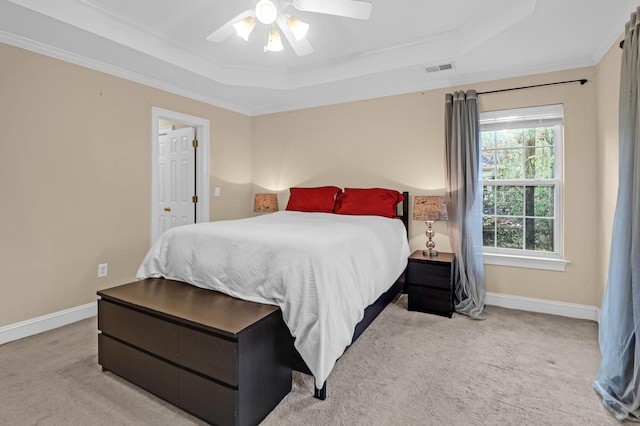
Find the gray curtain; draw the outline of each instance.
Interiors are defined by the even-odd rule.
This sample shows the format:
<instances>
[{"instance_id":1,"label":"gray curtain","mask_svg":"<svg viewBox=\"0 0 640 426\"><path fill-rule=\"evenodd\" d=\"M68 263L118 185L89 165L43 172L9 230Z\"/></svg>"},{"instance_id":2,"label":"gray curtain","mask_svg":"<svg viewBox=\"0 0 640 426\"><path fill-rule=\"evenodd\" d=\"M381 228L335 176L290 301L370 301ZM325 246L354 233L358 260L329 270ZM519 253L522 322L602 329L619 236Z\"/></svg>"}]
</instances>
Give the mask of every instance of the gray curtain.
<instances>
[{"instance_id":1,"label":"gray curtain","mask_svg":"<svg viewBox=\"0 0 640 426\"><path fill-rule=\"evenodd\" d=\"M448 232L452 249L456 256L455 281L456 311L475 319L484 319L481 315L483 310L486 291L482 250L482 207L481 154L479 116L477 93L473 90L446 95L445 110L446 172L445 192L448 214Z\"/></svg>"},{"instance_id":2,"label":"gray curtain","mask_svg":"<svg viewBox=\"0 0 640 426\"><path fill-rule=\"evenodd\" d=\"M640 149L638 129L638 102L639 57L638 33L640 26L636 19L640 12L632 14L631 22L626 25L621 70L619 124L619 186L613 227L607 283L600 316L599 340L602 358L599 374L592 387L602 396L604 406L619 420L640 420L640 414L640 344L639 340L640 324Z\"/></svg>"}]
</instances>

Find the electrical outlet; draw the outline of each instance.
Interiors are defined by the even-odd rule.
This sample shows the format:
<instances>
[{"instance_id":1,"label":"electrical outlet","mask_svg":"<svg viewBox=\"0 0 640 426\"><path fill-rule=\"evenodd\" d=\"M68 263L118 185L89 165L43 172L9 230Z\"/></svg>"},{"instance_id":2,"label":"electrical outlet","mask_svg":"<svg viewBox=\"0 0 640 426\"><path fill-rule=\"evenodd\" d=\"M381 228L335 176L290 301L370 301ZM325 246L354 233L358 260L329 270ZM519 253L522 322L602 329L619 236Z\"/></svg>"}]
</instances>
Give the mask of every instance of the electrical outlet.
<instances>
[{"instance_id":1,"label":"electrical outlet","mask_svg":"<svg viewBox=\"0 0 640 426\"><path fill-rule=\"evenodd\" d=\"M214 197L219 197L221 196L221 192L220 187L215 187L214 190Z\"/></svg>"},{"instance_id":2,"label":"electrical outlet","mask_svg":"<svg viewBox=\"0 0 640 426\"><path fill-rule=\"evenodd\" d=\"M108 272L108 263L98 264L98 271L97 275L99 278L104 277L106 277Z\"/></svg>"}]
</instances>

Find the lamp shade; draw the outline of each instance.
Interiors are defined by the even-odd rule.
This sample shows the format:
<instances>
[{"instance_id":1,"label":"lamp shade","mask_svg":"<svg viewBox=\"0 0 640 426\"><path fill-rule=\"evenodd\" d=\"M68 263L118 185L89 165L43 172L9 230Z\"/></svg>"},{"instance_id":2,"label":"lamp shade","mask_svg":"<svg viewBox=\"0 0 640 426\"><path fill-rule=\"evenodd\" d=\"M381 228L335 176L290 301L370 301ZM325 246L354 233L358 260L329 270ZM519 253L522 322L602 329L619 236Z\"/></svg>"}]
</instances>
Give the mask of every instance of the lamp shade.
<instances>
[{"instance_id":1,"label":"lamp shade","mask_svg":"<svg viewBox=\"0 0 640 426\"><path fill-rule=\"evenodd\" d=\"M270 212L275 212L279 210L277 198L277 194L256 194L254 204L254 212L261 212L265 213Z\"/></svg>"},{"instance_id":2,"label":"lamp shade","mask_svg":"<svg viewBox=\"0 0 640 426\"><path fill-rule=\"evenodd\" d=\"M413 220L434 221L444 221L448 220L448 216L445 198L444 196L414 196L413 215Z\"/></svg>"}]
</instances>

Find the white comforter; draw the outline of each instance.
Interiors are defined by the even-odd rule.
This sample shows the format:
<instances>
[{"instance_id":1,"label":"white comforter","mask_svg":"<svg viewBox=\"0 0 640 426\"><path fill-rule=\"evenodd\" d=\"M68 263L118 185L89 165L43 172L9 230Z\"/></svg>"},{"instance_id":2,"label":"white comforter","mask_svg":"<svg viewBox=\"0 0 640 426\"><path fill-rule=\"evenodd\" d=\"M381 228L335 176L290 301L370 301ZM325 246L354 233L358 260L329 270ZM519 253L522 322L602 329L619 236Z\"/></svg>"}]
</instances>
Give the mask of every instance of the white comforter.
<instances>
[{"instance_id":1,"label":"white comforter","mask_svg":"<svg viewBox=\"0 0 640 426\"><path fill-rule=\"evenodd\" d=\"M295 346L315 377L317 387L321 387L338 359L351 342L355 326L363 317L363 310L389 288L406 267L409 250L405 228L400 220L373 216L350 216L322 213L306 213L286 211L246 219L204 223L176 227L163 234L149 251L138 271L137 278L162 277L186 282L199 287L216 290L241 299L275 305L281 308L284 320L295 339Z\"/></svg>"}]
</instances>

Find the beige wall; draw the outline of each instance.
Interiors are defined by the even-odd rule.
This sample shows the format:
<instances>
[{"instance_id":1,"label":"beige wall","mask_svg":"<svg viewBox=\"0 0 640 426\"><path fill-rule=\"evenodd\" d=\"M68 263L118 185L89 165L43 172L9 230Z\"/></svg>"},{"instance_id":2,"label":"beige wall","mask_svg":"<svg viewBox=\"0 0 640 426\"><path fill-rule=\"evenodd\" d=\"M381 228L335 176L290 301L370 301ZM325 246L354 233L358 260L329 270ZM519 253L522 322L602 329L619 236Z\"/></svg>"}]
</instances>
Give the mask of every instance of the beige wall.
<instances>
[{"instance_id":1,"label":"beige wall","mask_svg":"<svg viewBox=\"0 0 640 426\"><path fill-rule=\"evenodd\" d=\"M619 47L619 39L610 49L598 65L596 69L598 116L599 129L598 134L599 143L598 148L598 193L600 194L598 230L600 246L598 252L601 266L598 293L601 298L604 293L607 278L611 241L613 220L616 202L618 185L618 133L620 76L622 51Z\"/></svg>"},{"instance_id":2,"label":"beige wall","mask_svg":"<svg viewBox=\"0 0 640 426\"><path fill-rule=\"evenodd\" d=\"M0 128L4 130L0 151L0 191L3 203L0 227L0 327L95 301L95 291L130 281L148 248L150 219L150 107L154 106L211 120L210 186L222 188L222 198L211 197L211 221L250 216L254 192L278 191L281 208L286 205L290 185L380 186L410 191L412 195L444 194L444 94L457 88L416 93L261 116L252 118L0 43L3 74L0 83ZM590 82L480 96L480 107L482 111L557 103L565 104L565 166L564 255L570 262L565 273L487 265L487 287L490 292L599 306L604 287L617 180L617 86L619 78L619 53L615 45L597 67L492 82L465 87L483 91L587 77ZM411 220L411 248L423 247L425 223ZM445 223L438 221L436 243L439 250L450 250ZM109 277L97 279L97 264L109 263Z\"/></svg>"},{"instance_id":3,"label":"beige wall","mask_svg":"<svg viewBox=\"0 0 640 426\"><path fill-rule=\"evenodd\" d=\"M449 89L430 91L254 117L253 122L253 181L257 190L279 191L281 208L286 204L288 187L297 185L380 186L410 191L412 195L444 194L444 95ZM593 231L598 219L598 147L595 68L581 69L473 85L478 91L484 91L583 78L590 79L586 85L572 84L480 96L481 111L560 103L564 105L565 204L564 217L564 256L571 262L564 273L487 265L487 291L499 293L597 306L601 302L598 244L598 233ZM424 246L425 223L411 221L411 248L416 249ZM442 250L450 249L444 223L436 223L436 246Z\"/></svg>"},{"instance_id":4,"label":"beige wall","mask_svg":"<svg viewBox=\"0 0 640 426\"><path fill-rule=\"evenodd\" d=\"M0 218L0 327L95 301L97 290L134 280L137 268L149 247L150 207L150 150L151 108L155 106L208 119L211 123L211 150L210 185L222 187L222 198L211 198L211 220L247 216L250 212L251 184L251 119L245 116L6 45L0 44L2 75L0 79L0 128L3 132L0 147L0 192L2 203ZM98 263L108 263L108 277L97 279Z\"/></svg>"}]
</instances>

